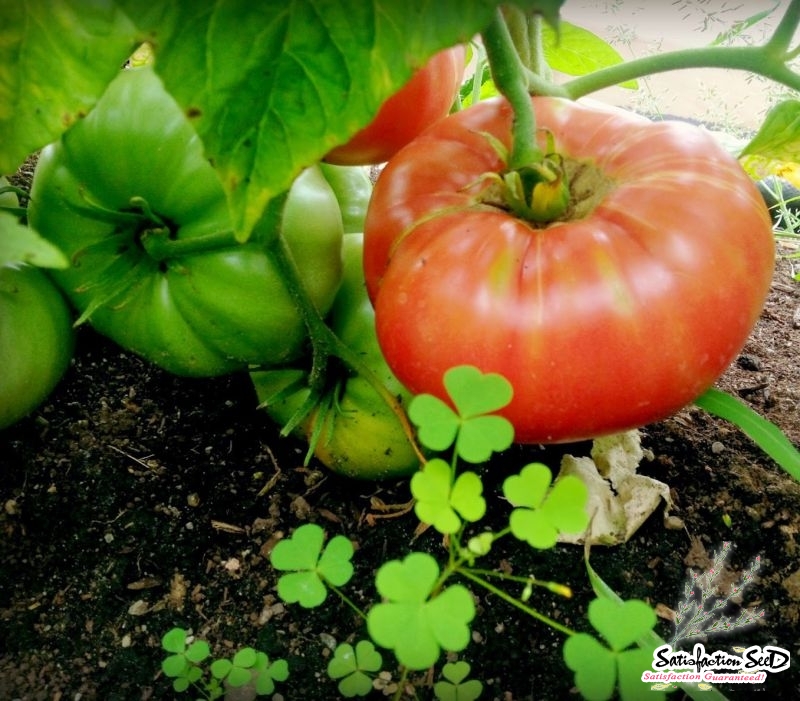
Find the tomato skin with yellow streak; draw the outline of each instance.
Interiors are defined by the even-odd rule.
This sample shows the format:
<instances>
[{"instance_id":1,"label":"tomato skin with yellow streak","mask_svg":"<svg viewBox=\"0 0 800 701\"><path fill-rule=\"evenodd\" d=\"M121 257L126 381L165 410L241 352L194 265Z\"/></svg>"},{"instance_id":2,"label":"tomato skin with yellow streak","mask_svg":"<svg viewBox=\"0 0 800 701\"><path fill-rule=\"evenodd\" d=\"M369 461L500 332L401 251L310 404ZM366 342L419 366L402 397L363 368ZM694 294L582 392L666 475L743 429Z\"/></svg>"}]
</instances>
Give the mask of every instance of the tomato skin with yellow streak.
<instances>
[{"instance_id":1,"label":"tomato skin with yellow streak","mask_svg":"<svg viewBox=\"0 0 800 701\"><path fill-rule=\"evenodd\" d=\"M466 363L503 375L512 383L515 398L503 413L514 425L518 442L540 443L576 441L640 426L668 417L709 388L740 351L760 313L772 279L775 254L769 214L755 185L736 161L708 135L689 125L670 122L655 123L621 110L597 108L554 98L532 98L539 130L552 135L556 150L573 167L573 204L569 217L543 226L533 225L488 202L489 173L501 174L506 166L489 134L510 148L512 111L504 99L487 100L439 122L394 157L377 181L365 224L365 276L375 308L378 339L391 369L413 393L428 392L446 400L442 379L446 369Z\"/></svg>"}]
</instances>

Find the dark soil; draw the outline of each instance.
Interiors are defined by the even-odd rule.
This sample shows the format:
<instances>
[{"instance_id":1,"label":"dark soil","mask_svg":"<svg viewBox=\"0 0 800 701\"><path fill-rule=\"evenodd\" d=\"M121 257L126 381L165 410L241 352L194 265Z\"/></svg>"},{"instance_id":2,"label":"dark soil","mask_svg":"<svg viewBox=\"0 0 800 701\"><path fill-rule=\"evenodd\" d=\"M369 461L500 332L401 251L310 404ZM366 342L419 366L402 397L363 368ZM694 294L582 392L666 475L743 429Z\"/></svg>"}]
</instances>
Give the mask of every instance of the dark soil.
<instances>
[{"instance_id":1,"label":"dark soil","mask_svg":"<svg viewBox=\"0 0 800 701\"><path fill-rule=\"evenodd\" d=\"M280 603L268 554L275 541L305 522L318 522L331 534L344 534L356 544L356 576L345 591L364 607L375 598L371 577L380 563L419 548L443 556L440 537L429 532L414 540L414 513L383 520L380 506L409 500L408 483L357 483L332 475L316 464L303 468L304 447L279 433L259 411L246 375L208 380L179 379L154 368L83 327L72 367L51 397L35 414L0 434L0 699L33 701L173 699L170 682L160 671L160 637L175 624L190 629L222 656L248 644L289 661L290 679L278 687L277 699L337 698L336 686L324 676L330 641L351 640L364 634L351 610L333 597L322 608L309 611ZM680 528L666 529L659 509L626 545L592 549L592 566L621 595L674 609L682 595L688 566L708 567L708 557L727 539L735 544L729 563L733 578L758 554L762 564L755 582L745 589L743 604L766 609L764 625L706 641L709 651L740 645L777 645L792 652L792 667L755 686L719 688L731 699L791 699L800 691L800 487L733 427L691 407L673 418L644 429L644 445L655 455L640 470L670 485ZM561 658L563 636L479 591L472 644L459 656L472 665L471 677L483 680L485 699L577 699L572 679ZM769 302L745 350L720 383L780 427L800 446L800 329L800 289L786 260L779 264ZM489 555L487 566L568 583L576 593L571 601L536 592L531 603L569 626L586 630L585 607L592 596L579 547L562 545L543 554L511 542ZM557 468L562 453L587 454L587 444L556 448L515 447L485 468L486 494L497 495L501 478L534 458ZM499 522L507 513L502 499L490 497L490 512ZM669 638L673 624L660 619L657 632ZM422 688L430 679L418 674L412 680ZM431 698L430 689L419 688L420 698Z\"/></svg>"}]
</instances>

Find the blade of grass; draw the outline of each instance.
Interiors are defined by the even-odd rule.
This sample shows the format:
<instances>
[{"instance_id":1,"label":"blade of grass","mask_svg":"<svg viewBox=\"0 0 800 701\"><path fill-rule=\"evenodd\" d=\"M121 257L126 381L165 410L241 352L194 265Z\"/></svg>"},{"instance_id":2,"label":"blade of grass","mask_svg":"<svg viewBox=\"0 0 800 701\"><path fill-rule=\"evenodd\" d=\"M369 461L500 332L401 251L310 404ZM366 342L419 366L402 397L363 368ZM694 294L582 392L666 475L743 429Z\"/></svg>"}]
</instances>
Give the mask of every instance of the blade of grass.
<instances>
[{"instance_id":1,"label":"blade of grass","mask_svg":"<svg viewBox=\"0 0 800 701\"><path fill-rule=\"evenodd\" d=\"M763 451L796 480L800 482L800 453L778 427L761 416L739 400L723 391L712 388L695 400L695 404L709 413L733 423L755 442Z\"/></svg>"}]
</instances>

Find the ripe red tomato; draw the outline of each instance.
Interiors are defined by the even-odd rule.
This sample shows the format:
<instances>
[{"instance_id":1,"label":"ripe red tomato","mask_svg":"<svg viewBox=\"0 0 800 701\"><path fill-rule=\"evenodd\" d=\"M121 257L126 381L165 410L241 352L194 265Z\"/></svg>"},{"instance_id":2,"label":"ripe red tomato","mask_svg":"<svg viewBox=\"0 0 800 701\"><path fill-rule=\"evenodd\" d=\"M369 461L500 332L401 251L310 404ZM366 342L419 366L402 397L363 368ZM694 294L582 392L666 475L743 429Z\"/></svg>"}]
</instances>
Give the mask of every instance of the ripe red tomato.
<instances>
[{"instance_id":1,"label":"ripe red tomato","mask_svg":"<svg viewBox=\"0 0 800 701\"><path fill-rule=\"evenodd\" d=\"M427 64L417 71L408 83L385 102L372 122L353 136L351 140L328 153L324 160L330 163L342 165L357 165L378 164L389 160L394 154L420 134L426 127L447 115L458 92L463 76L465 64L465 49L462 44L440 52L433 56Z\"/></svg>"},{"instance_id":2,"label":"ripe red tomato","mask_svg":"<svg viewBox=\"0 0 800 701\"><path fill-rule=\"evenodd\" d=\"M391 369L413 393L427 392L446 398L441 378L448 368L465 363L503 374L514 386L514 400L503 413L513 422L519 442L568 442L641 426L672 414L708 389L739 352L762 309L774 267L774 245L768 213L757 189L739 165L704 132L685 124L649 121L621 110L600 109L554 98L533 98L539 128L553 136L556 148L572 171L572 207L564 220L540 226L525 222L497 205L488 192L498 183L486 173L502 173L506 164L487 133L510 147L512 112L503 99L485 101L437 123L393 158L376 183L365 226L365 271L369 294L375 305L378 339Z\"/></svg>"}]
</instances>

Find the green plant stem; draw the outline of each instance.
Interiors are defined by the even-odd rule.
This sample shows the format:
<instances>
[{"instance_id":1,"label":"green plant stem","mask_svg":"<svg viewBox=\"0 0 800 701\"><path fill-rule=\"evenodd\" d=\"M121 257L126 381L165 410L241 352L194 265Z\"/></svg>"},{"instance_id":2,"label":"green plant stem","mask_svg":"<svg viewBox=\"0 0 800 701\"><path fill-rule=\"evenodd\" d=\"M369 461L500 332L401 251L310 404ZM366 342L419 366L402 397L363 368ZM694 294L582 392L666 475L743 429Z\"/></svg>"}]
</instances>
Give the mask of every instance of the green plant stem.
<instances>
[{"instance_id":1,"label":"green plant stem","mask_svg":"<svg viewBox=\"0 0 800 701\"><path fill-rule=\"evenodd\" d=\"M491 23L483 33L482 37L494 82L498 90L511 104L514 114L512 129L512 148L508 165L509 170L514 170L541 162L543 155L536 142L536 120L529 92L529 84L524 67L516 50L507 25L499 8Z\"/></svg>"},{"instance_id":2,"label":"green plant stem","mask_svg":"<svg viewBox=\"0 0 800 701\"><path fill-rule=\"evenodd\" d=\"M360 609L346 594L325 578L325 585L337 594L345 604L346 604L359 616L365 621L367 617L365 612Z\"/></svg>"},{"instance_id":3,"label":"green plant stem","mask_svg":"<svg viewBox=\"0 0 800 701\"><path fill-rule=\"evenodd\" d=\"M523 66L535 71L534 58L530 41L529 24L528 17L523 9L514 5L503 5L501 9L502 16L507 28L510 39Z\"/></svg>"},{"instance_id":4,"label":"green plant stem","mask_svg":"<svg viewBox=\"0 0 800 701\"><path fill-rule=\"evenodd\" d=\"M495 577L506 581L529 585L527 584L544 588L553 593L569 598L571 591L567 586L556 582L541 580L531 576L508 575L504 573L491 570L469 568L469 571L479 577ZM458 570L462 572L465 570Z\"/></svg>"},{"instance_id":5,"label":"green plant stem","mask_svg":"<svg viewBox=\"0 0 800 701\"><path fill-rule=\"evenodd\" d=\"M789 46L800 22L800 0L791 0L789 6L775 30L769 41L765 44L764 49L777 59L785 61L797 54L798 48L789 55Z\"/></svg>"},{"instance_id":6,"label":"green plant stem","mask_svg":"<svg viewBox=\"0 0 800 701\"><path fill-rule=\"evenodd\" d=\"M392 697L394 701L399 701L403 696L405 684L408 676L408 668L404 666L401 669L401 676L397 684L397 689Z\"/></svg>"},{"instance_id":7,"label":"green plant stem","mask_svg":"<svg viewBox=\"0 0 800 701\"><path fill-rule=\"evenodd\" d=\"M338 357L351 369L367 381L396 416L422 465L426 460L416 440L415 432L401 403L383 384L371 369L365 364L360 355L340 340L327 325L306 290L291 251L283 235L279 234L269 249L286 287L302 317L310 338L312 349L312 366L309 375L309 384L311 391L308 398L288 423L298 424L318 400L324 387L330 357Z\"/></svg>"},{"instance_id":8,"label":"green plant stem","mask_svg":"<svg viewBox=\"0 0 800 701\"><path fill-rule=\"evenodd\" d=\"M158 262L174 258L239 246L233 230L227 230L189 238L172 238L172 232L168 227L156 226L143 232L140 237L140 241L147 254L154 260Z\"/></svg>"},{"instance_id":9,"label":"green plant stem","mask_svg":"<svg viewBox=\"0 0 800 701\"><path fill-rule=\"evenodd\" d=\"M641 58L615 65L569 81L550 94L576 99L601 89L656 73L689 68L721 68L742 70L763 76L800 92L800 75L796 74L785 65L781 59L777 59L773 54L773 50L769 43L759 47L722 47L716 46L679 50Z\"/></svg>"},{"instance_id":10,"label":"green plant stem","mask_svg":"<svg viewBox=\"0 0 800 701\"><path fill-rule=\"evenodd\" d=\"M542 35L543 19L540 15L536 14L530 18L528 27L529 35L529 41L531 48L532 61L530 68L535 75L545 81L551 81L552 77L552 71L545 57Z\"/></svg>"},{"instance_id":11,"label":"green plant stem","mask_svg":"<svg viewBox=\"0 0 800 701\"><path fill-rule=\"evenodd\" d=\"M469 569L461 569L457 572L528 615L567 635L574 635L575 631L523 603L484 579L474 574Z\"/></svg>"}]
</instances>

